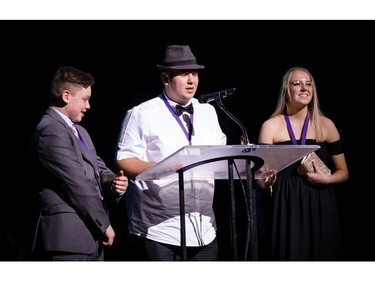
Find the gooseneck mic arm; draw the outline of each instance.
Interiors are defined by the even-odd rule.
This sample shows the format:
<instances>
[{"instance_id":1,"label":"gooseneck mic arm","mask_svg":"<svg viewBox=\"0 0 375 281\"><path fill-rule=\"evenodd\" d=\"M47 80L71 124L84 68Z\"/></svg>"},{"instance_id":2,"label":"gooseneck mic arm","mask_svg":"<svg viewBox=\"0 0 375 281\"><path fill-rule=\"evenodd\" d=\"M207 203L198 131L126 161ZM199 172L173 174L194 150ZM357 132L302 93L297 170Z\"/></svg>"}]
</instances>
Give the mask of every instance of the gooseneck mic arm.
<instances>
[{"instance_id":1,"label":"gooseneck mic arm","mask_svg":"<svg viewBox=\"0 0 375 281\"><path fill-rule=\"evenodd\" d=\"M242 123L232 114L226 109L224 105L221 101L221 99L219 99L215 101L217 101L217 105L235 122L239 125L242 131L244 138L245 144L248 145L250 144L248 136L246 129Z\"/></svg>"},{"instance_id":2,"label":"gooseneck mic arm","mask_svg":"<svg viewBox=\"0 0 375 281\"><path fill-rule=\"evenodd\" d=\"M233 94L236 90L236 88L233 88L229 89L216 92L211 94L203 95L197 98L200 103L208 103L215 100L220 109L224 111L231 119L239 125L242 131L246 145L250 144L248 136L246 129L242 123L232 114L226 109L222 101L222 99L227 97L228 96Z\"/></svg>"}]
</instances>

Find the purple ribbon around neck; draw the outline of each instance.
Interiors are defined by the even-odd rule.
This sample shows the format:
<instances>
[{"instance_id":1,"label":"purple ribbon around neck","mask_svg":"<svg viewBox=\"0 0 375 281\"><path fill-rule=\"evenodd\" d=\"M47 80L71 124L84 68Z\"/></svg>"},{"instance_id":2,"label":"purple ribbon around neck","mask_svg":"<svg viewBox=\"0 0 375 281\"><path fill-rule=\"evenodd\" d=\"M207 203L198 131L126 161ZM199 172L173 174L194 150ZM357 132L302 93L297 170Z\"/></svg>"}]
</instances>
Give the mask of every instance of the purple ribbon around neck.
<instances>
[{"instance_id":1,"label":"purple ribbon around neck","mask_svg":"<svg viewBox=\"0 0 375 281\"><path fill-rule=\"evenodd\" d=\"M165 104L169 110L172 114L175 119L176 120L183 131L190 144L191 142L192 131L193 125L193 113L190 114L190 120L189 133L186 129L181 120L172 107L169 103L164 93L162 94L162 98Z\"/></svg>"},{"instance_id":2,"label":"purple ribbon around neck","mask_svg":"<svg viewBox=\"0 0 375 281\"><path fill-rule=\"evenodd\" d=\"M307 132L309 121L309 113L307 113L305 119L304 123L301 137L301 141L300 143L301 145L305 145L306 144L306 140ZM288 132L293 144L296 145L298 144L296 139L290 122L289 117L287 114L284 114L284 116L287 126Z\"/></svg>"}]
</instances>

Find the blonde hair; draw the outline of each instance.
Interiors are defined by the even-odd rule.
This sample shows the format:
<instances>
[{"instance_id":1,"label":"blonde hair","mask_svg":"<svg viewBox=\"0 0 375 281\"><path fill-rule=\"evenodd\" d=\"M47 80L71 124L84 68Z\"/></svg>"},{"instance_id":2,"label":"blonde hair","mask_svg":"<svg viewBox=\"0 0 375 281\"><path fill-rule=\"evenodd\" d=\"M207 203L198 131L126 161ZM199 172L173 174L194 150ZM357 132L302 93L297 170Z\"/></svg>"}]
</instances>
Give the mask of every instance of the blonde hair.
<instances>
[{"instance_id":1,"label":"blonde hair","mask_svg":"<svg viewBox=\"0 0 375 281\"><path fill-rule=\"evenodd\" d=\"M290 92L290 78L293 72L299 70L307 73L310 77L312 85L312 98L308 106L308 111L313 129L315 130L316 139L318 142L324 140L323 131L320 124L320 116L324 116L324 113L321 111L318 98L316 85L313 77L311 73L306 68L300 67L293 67L287 71L283 77L282 84L278 100L275 111L272 113L271 118L286 113L287 105L289 100Z\"/></svg>"}]
</instances>

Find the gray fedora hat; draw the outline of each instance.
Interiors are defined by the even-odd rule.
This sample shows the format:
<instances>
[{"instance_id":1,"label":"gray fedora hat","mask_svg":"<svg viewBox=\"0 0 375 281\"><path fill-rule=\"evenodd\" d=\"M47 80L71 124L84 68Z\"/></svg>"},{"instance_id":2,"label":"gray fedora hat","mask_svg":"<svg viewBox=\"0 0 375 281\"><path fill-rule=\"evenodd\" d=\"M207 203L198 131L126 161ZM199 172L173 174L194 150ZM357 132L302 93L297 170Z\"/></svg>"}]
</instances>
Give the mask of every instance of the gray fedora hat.
<instances>
[{"instance_id":1,"label":"gray fedora hat","mask_svg":"<svg viewBox=\"0 0 375 281\"><path fill-rule=\"evenodd\" d=\"M196 58L188 45L169 45L165 50L161 63L157 65L159 70L196 70L203 69L206 68L202 65L197 64Z\"/></svg>"}]
</instances>

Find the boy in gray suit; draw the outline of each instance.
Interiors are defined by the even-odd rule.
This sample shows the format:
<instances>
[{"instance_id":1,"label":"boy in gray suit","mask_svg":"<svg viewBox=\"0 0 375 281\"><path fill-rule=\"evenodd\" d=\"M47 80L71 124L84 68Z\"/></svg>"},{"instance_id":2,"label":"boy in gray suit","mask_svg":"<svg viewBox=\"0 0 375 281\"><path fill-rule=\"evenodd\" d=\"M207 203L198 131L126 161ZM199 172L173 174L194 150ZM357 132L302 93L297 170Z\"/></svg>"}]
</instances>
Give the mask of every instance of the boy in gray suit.
<instances>
[{"instance_id":1,"label":"boy in gray suit","mask_svg":"<svg viewBox=\"0 0 375 281\"><path fill-rule=\"evenodd\" d=\"M110 246L114 242L115 233L110 223L108 212L105 201L111 199L118 201L126 191L128 184L128 178L120 170L117 175L111 171L97 154L92 141L88 133L79 123L90 106L91 88L94 83L94 79L90 74L71 67L61 67L56 71L51 84L51 105L41 119L34 132L31 144L31 163L35 171L36 184L40 198L40 211L35 234L33 250L39 260L70 261L99 261L104 260L103 245Z\"/></svg>"}]
</instances>

